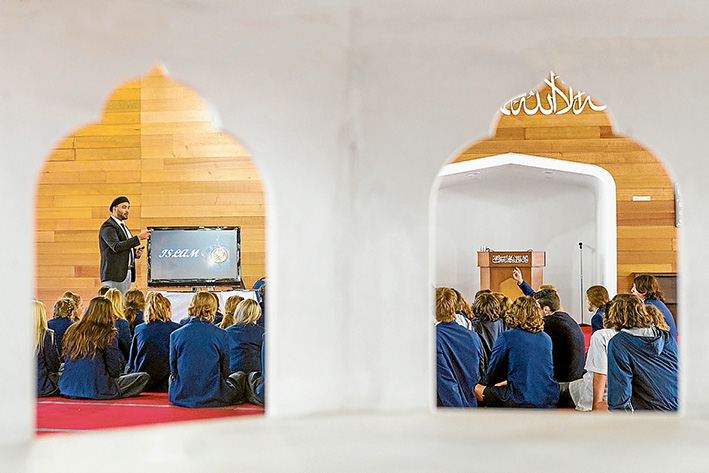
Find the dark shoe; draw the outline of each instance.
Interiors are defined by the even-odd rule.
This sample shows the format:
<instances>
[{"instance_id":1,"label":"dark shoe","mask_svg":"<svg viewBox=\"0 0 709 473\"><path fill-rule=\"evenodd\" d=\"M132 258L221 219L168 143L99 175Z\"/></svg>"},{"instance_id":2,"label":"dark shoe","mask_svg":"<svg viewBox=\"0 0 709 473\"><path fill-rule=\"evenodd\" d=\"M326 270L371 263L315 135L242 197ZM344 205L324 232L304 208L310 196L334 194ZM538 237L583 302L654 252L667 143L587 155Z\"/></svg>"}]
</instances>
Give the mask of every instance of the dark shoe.
<instances>
[{"instance_id":1,"label":"dark shoe","mask_svg":"<svg viewBox=\"0 0 709 473\"><path fill-rule=\"evenodd\" d=\"M233 373L229 376L228 380L232 386L236 389L235 404L240 404L245 402L247 398L247 377L246 373L242 371L237 372Z\"/></svg>"},{"instance_id":2,"label":"dark shoe","mask_svg":"<svg viewBox=\"0 0 709 473\"><path fill-rule=\"evenodd\" d=\"M257 389L264 381L260 373L261 372L252 372L248 374L247 391L247 402L260 406L264 406L264 403L259 398L256 394Z\"/></svg>"}]
</instances>

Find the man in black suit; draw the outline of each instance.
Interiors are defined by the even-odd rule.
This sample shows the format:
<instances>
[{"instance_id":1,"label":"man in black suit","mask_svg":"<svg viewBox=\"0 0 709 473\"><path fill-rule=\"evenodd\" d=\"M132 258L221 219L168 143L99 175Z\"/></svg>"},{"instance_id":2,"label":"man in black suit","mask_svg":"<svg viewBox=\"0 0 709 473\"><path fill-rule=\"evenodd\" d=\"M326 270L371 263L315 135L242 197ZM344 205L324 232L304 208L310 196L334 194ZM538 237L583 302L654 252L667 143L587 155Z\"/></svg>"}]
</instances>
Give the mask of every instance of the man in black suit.
<instances>
[{"instance_id":1,"label":"man in black suit","mask_svg":"<svg viewBox=\"0 0 709 473\"><path fill-rule=\"evenodd\" d=\"M130 207L130 202L124 195L114 199L109 208L111 215L102 225L99 232L99 245L101 258L100 267L100 276L103 285L116 288L124 293L130 288L131 282L135 281L135 260L141 257L145 247L139 247L140 241L149 238L152 230L145 230L133 237L124 222L128 218Z\"/></svg>"}]
</instances>

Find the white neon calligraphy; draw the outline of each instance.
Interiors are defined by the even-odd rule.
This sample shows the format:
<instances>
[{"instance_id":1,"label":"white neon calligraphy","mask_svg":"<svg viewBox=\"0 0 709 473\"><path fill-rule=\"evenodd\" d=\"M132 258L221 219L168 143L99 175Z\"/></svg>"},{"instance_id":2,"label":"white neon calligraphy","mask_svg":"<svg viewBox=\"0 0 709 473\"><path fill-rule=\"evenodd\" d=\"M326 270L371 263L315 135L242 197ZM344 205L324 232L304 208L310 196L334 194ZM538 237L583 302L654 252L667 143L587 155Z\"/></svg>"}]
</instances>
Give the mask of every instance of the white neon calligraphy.
<instances>
[{"instance_id":1,"label":"white neon calligraphy","mask_svg":"<svg viewBox=\"0 0 709 473\"><path fill-rule=\"evenodd\" d=\"M586 95L585 92L578 91L574 94L573 89L569 86L567 95L558 85L556 81L559 77L552 70L548 79L543 80L552 90L546 96L546 102L549 108L544 107L538 91L531 91L527 94L522 94L511 99L500 108L501 113L508 116L516 116L522 111L527 115L533 115L540 111L543 115L561 115L571 111L575 115L579 114L588 106L591 110L598 111L602 111L606 109L606 105L598 105L593 103L590 96ZM535 105L530 108L527 104L527 100L531 98L535 98Z\"/></svg>"},{"instance_id":2,"label":"white neon calligraphy","mask_svg":"<svg viewBox=\"0 0 709 473\"><path fill-rule=\"evenodd\" d=\"M496 264L513 263L511 264L527 263L529 262L528 255L493 255L492 260L492 264Z\"/></svg>"}]
</instances>

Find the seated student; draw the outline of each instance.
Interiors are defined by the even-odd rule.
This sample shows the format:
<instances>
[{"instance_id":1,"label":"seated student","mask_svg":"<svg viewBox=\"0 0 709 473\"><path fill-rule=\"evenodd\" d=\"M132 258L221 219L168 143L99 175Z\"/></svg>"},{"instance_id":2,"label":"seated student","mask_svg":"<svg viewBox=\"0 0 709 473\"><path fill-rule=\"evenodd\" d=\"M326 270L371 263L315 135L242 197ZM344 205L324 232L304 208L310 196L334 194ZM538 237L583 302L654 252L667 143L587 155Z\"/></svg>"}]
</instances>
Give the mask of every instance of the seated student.
<instances>
[{"instance_id":1,"label":"seated student","mask_svg":"<svg viewBox=\"0 0 709 473\"><path fill-rule=\"evenodd\" d=\"M479 380L483 378L487 371L487 368L494 343L498 336L506 329L500 314L501 310L498 298L492 293L485 293L476 298L472 306L472 312L474 316L471 322L472 328L478 335L481 343Z\"/></svg>"},{"instance_id":2,"label":"seated student","mask_svg":"<svg viewBox=\"0 0 709 473\"><path fill-rule=\"evenodd\" d=\"M265 333L262 338L261 347L261 360L262 372L250 372L247 379L247 392L246 396L248 402L260 406L264 406L265 404Z\"/></svg>"},{"instance_id":3,"label":"seated student","mask_svg":"<svg viewBox=\"0 0 709 473\"><path fill-rule=\"evenodd\" d=\"M150 292L147 297L147 307L145 313L145 322L137 326L132 342L126 372L130 373L139 372L145 372L149 374L151 379L143 390L147 392L167 392L170 372L169 358L170 346L170 335L181 326L171 320L171 303L165 296L157 292Z\"/></svg>"},{"instance_id":4,"label":"seated student","mask_svg":"<svg viewBox=\"0 0 709 473\"><path fill-rule=\"evenodd\" d=\"M33 303L33 311L35 326L35 348L34 352L37 360L37 397L45 397L59 395L57 384L59 376L60 364L59 354L54 339L54 332L47 325L45 305L36 299Z\"/></svg>"},{"instance_id":5,"label":"seated student","mask_svg":"<svg viewBox=\"0 0 709 473\"><path fill-rule=\"evenodd\" d=\"M260 305L254 300L250 299L245 299L238 304L235 313L235 321L233 325L225 329L229 337L230 357L230 369L232 373L242 371L246 373L262 371L261 360L261 346L264 329L256 323L261 315Z\"/></svg>"},{"instance_id":6,"label":"seated student","mask_svg":"<svg viewBox=\"0 0 709 473\"><path fill-rule=\"evenodd\" d=\"M609 302L609 296L605 287L599 285L595 285L588 288L586 292L586 303L588 311L595 312L591 319L592 333L593 333L604 328L603 315L601 309L605 304Z\"/></svg>"},{"instance_id":7,"label":"seated student","mask_svg":"<svg viewBox=\"0 0 709 473\"><path fill-rule=\"evenodd\" d=\"M123 358L123 366L124 366L129 357L131 340L130 325L126 319L123 310L123 296L119 289L111 288L105 293L105 296L111 303L115 326L117 330L118 345Z\"/></svg>"},{"instance_id":8,"label":"seated student","mask_svg":"<svg viewBox=\"0 0 709 473\"><path fill-rule=\"evenodd\" d=\"M612 319L615 329L619 332L608 342L608 404L610 410L624 410L628 411L645 410L677 411L678 407L678 353L676 341L669 331L663 330L657 325L667 327L665 322L651 312L639 298L629 294L619 294L614 298Z\"/></svg>"},{"instance_id":9,"label":"seated student","mask_svg":"<svg viewBox=\"0 0 709 473\"><path fill-rule=\"evenodd\" d=\"M225 329L229 327L234 324L234 313L239 303L245 299L238 295L232 295L226 300L225 305L224 317L219 325L220 328Z\"/></svg>"},{"instance_id":10,"label":"seated student","mask_svg":"<svg viewBox=\"0 0 709 473\"><path fill-rule=\"evenodd\" d=\"M71 299L74 303L76 307L76 315L75 320L78 320L84 312L83 301L80 295L67 290L62 296L62 298L67 298Z\"/></svg>"},{"instance_id":11,"label":"seated student","mask_svg":"<svg viewBox=\"0 0 709 473\"><path fill-rule=\"evenodd\" d=\"M126 319L129 323L129 325L131 336L135 333L135 327L144 322L145 297L142 291L136 288L127 290L123 298L123 312Z\"/></svg>"},{"instance_id":12,"label":"seated student","mask_svg":"<svg viewBox=\"0 0 709 473\"><path fill-rule=\"evenodd\" d=\"M170 364L171 372L167 398L175 405L186 407L219 407L244 402L246 374L241 371L230 376L229 361L229 346L227 333L212 323L217 306L214 296L208 292L196 292L188 309L189 321L170 335Z\"/></svg>"},{"instance_id":13,"label":"seated student","mask_svg":"<svg viewBox=\"0 0 709 473\"><path fill-rule=\"evenodd\" d=\"M456 315L456 322L460 325L469 330L472 330L471 320L473 315L467 302L464 298L461 293L454 288L449 288L454 292L456 296L456 307L455 311Z\"/></svg>"},{"instance_id":14,"label":"seated student","mask_svg":"<svg viewBox=\"0 0 709 473\"><path fill-rule=\"evenodd\" d=\"M264 282L259 288L257 292L258 299L261 309L261 316L257 322L261 327L265 328L266 307L266 285Z\"/></svg>"},{"instance_id":15,"label":"seated student","mask_svg":"<svg viewBox=\"0 0 709 473\"><path fill-rule=\"evenodd\" d=\"M477 399L489 407L555 408L559 395L559 386L553 377L552 344L550 337L543 331L544 327L541 310L533 297L523 296L515 301L507 319L508 330L500 333L494 344L486 375L474 390Z\"/></svg>"},{"instance_id":16,"label":"seated student","mask_svg":"<svg viewBox=\"0 0 709 473\"><path fill-rule=\"evenodd\" d=\"M577 411L608 411L607 392L607 349L608 341L616 334L612 318L615 314L611 311L612 301L601 305L598 309L603 315L603 328L592 333L590 340L585 367L586 371L582 378L568 383L562 383L561 390L561 396L569 395Z\"/></svg>"},{"instance_id":17,"label":"seated student","mask_svg":"<svg viewBox=\"0 0 709 473\"><path fill-rule=\"evenodd\" d=\"M554 377L557 382L569 382L583 377L585 357L585 342L583 334L577 322L572 319L561 307L559 296L555 290L549 289L540 289L533 296L542 309L544 326L544 330L550 337L552 341L553 351Z\"/></svg>"},{"instance_id":18,"label":"seated student","mask_svg":"<svg viewBox=\"0 0 709 473\"><path fill-rule=\"evenodd\" d=\"M252 290L258 291L257 290L266 283L266 276L259 278L254 284L253 283Z\"/></svg>"},{"instance_id":19,"label":"seated student","mask_svg":"<svg viewBox=\"0 0 709 473\"><path fill-rule=\"evenodd\" d=\"M500 306L500 319L502 319L504 325L505 316L510 312L512 306L513 300L507 296L498 292L494 292L496 293L492 293L497 299Z\"/></svg>"},{"instance_id":20,"label":"seated student","mask_svg":"<svg viewBox=\"0 0 709 473\"><path fill-rule=\"evenodd\" d=\"M645 304L655 306L662 314L673 338L677 340L678 335L674 318L668 307L665 305L664 296L657 279L651 275L640 275L635 277L631 292L633 294L642 300Z\"/></svg>"},{"instance_id":21,"label":"seated student","mask_svg":"<svg viewBox=\"0 0 709 473\"><path fill-rule=\"evenodd\" d=\"M436 322L437 368L437 405L445 407L477 407L477 401L473 393L473 388L478 381L480 349L480 342L477 334L457 324L455 320L455 311L458 299L453 290L449 288L436 288Z\"/></svg>"},{"instance_id":22,"label":"seated student","mask_svg":"<svg viewBox=\"0 0 709 473\"><path fill-rule=\"evenodd\" d=\"M54 303L53 318L47 322L47 327L54 331L54 341L62 363L64 360L64 356L62 352L62 342L64 334L70 325L76 322L76 306L73 300L68 298L61 298Z\"/></svg>"},{"instance_id":23,"label":"seated student","mask_svg":"<svg viewBox=\"0 0 709 473\"><path fill-rule=\"evenodd\" d=\"M139 395L151 377L146 373L136 373L121 375L122 360L118 345L111 302L103 297L96 297L90 301L88 308L82 319L68 328L63 340L63 347L66 358L63 372L60 376L58 386L62 396L73 398L90 399L114 399Z\"/></svg>"}]
</instances>

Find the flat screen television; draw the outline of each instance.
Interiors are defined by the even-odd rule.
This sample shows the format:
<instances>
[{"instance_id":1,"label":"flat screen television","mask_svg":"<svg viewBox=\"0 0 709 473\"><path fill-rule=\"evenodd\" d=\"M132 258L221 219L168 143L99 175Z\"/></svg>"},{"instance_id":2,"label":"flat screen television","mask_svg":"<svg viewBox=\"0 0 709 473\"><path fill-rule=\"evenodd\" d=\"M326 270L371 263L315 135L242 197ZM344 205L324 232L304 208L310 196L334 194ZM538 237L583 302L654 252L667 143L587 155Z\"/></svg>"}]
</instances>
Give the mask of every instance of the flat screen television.
<instances>
[{"instance_id":1,"label":"flat screen television","mask_svg":"<svg viewBox=\"0 0 709 473\"><path fill-rule=\"evenodd\" d=\"M147 243L147 253L148 287L177 286L233 286L242 287L240 252L240 226L181 226L179 227L147 227L153 231Z\"/></svg>"}]
</instances>

